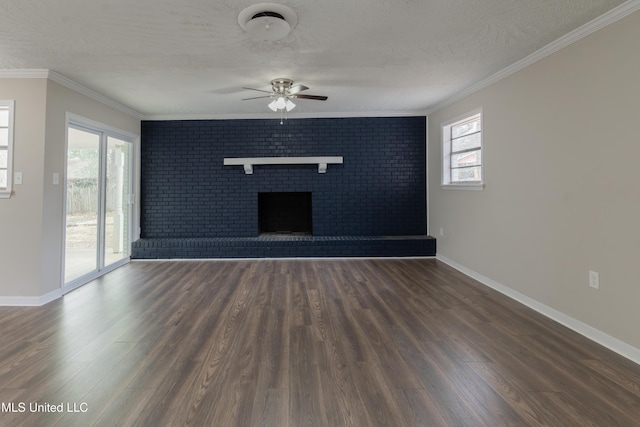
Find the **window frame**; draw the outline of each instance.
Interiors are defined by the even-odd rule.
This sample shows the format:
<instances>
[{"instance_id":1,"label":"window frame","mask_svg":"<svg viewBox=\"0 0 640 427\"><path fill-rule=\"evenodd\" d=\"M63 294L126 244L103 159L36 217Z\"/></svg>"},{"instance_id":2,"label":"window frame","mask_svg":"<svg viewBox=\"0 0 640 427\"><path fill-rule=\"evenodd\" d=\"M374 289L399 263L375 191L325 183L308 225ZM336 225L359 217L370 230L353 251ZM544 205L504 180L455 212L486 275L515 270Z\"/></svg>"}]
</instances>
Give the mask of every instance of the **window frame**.
<instances>
[{"instance_id":1,"label":"window frame","mask_svg":"<svg viewBox=\"0 0 640 427\"><path fill-rule=\"evenodd\" d=\"M441 124L442 150L442 159L441 167L442 171L441 178L441 188L445 189L468 190L483 190L485 186L484 183L484 148L483 133L484 135L482 109L478 108ZM451 131L453 127L468 121L475 120L477 117L480 121L480 129L479 133L480 141L480 145L479 150L481 158L480 165L480 181L452 181L451 176L452 143Z\"/></svg>"},{"instance_id":2,"label":"window frame","mask_svg":"<svg viewBox=\"0 0 640 427\"><path fill-rule=\"evenodd\" d=\"M6 188L0 188L0 199L5 198L10 198L13 190L13 153L14 139L13 135L14 131L14 112L15 100L0 100L0 108L8 110L8 123L7 127L8 131L7 161L6 169L7 173L7 183ZM2 168L3 171L6 168Z\"/></svg>"}]
</instances>

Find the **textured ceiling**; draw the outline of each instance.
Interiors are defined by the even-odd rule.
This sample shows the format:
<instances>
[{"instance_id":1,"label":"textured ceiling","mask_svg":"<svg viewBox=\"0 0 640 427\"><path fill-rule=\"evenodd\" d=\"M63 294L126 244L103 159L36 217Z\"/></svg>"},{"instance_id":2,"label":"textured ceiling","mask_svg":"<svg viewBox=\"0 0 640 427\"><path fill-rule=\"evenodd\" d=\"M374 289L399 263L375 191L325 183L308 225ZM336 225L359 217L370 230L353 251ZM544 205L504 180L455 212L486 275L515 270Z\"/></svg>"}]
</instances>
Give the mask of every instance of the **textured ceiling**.
<instances>
[{"instance_id":1,"label":"textured ceiling","mask_svg":"<svg viewBox=\"0 0 640 427\"><path fill-rule=\"evenodd\" d=\"M298 100L297 114L409 113L422 111L523 58L578 27L623 3L619 0L306 0L276 1L293 9L298 14L298 24L285 39L272 42L251 40L238 24L237 17L241 10L258 1L238 0L0 0L0 69L49 69L147 116L242 115L248 116L268 113L267 100L239 101L259 93L243 90L243 86L270 89L270 80L281 76L312 88L305 93L329 96L327 101Z\"/></svg>"}]
</instances>

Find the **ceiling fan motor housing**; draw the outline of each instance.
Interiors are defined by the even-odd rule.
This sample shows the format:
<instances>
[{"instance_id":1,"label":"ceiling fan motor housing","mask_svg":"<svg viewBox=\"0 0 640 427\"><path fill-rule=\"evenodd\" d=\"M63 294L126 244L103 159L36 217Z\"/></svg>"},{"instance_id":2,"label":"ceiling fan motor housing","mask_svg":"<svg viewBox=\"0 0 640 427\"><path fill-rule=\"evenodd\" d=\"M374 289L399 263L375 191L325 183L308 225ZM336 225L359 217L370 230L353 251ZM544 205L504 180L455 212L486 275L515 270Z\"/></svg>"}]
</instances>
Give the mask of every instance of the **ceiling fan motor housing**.
<instances>
[{"instance_id":1,"label":"ceiling fan motor housing","mask_svg":"<svg viewBox=\"0 0 640 427\"><path fill-rule=\"evenodd\" d=\"M274 107L283 108L281 103L286 103L289 110L296 106L291 101L291 99L307 99L324 101L329 98L325 96L303 94L299 93L309 89L309 87L302 85L293 86L293 80L285 78L278 78L271 81L272 89L271 91L246 87L244 89L252 90L267 93L267 95L245 98L242 100L247 100L263 98L276 98L269 107L275 110ZM278 105L274 104L279 101Z\"/></svg>"},{"instance_id":2,"label":"ceiling fan motor housing","mask_svg":"<svg viewBox=\"0 0 640 427\"><path fill-rule=\"evenodd\" d=\"M274 92L278 95L287 95L293 83L293 80L284 78L278 78L280 79L275 79L271 81L272 87Z\"/></svg>"}]
</instances>

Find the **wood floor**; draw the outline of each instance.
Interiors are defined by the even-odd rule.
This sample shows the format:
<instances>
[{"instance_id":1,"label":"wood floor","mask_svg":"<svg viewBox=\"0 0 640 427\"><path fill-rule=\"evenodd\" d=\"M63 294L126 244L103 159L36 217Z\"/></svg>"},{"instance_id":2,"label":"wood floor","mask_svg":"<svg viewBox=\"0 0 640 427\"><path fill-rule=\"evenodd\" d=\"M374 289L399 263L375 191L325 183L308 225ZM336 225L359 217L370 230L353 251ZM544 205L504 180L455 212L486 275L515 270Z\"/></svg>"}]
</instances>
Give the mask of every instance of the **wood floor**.
<instances>
[{"instance_id":1,"label":"wood floor","mask_svg":"<svg viewBox=\"0 0 640 427\"><path fill-rule=\"evenodd\" d=\"M640 426L640 367L464 276L435 259L402 259L398 260L300 260L133 262L43 307L0 307L0 426L290 426L630 426Z\"/></svg>"}]
</instances>

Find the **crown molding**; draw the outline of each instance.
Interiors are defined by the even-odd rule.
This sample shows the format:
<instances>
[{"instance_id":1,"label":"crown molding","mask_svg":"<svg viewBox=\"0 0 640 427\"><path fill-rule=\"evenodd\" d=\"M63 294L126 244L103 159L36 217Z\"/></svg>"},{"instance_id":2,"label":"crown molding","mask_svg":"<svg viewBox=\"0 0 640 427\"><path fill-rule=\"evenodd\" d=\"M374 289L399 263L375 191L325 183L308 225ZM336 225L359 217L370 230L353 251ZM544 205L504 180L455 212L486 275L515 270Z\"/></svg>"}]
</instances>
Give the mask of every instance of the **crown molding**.
<instances>
[{"instance_id":1,"label":"crown molding","mask_svg":"<svg viewBox=\"0 0 640 427\"><path fill-rule=\"evenodd\" d=\"M501 80L547 57L560 50L569 46L603 28L614 23L623 18L639 10L640 10L640 0L630 0L559 38L526 57L501 70L485 79L478 82L434 105L428 108L424 114L429 115Z\"/></svg>"},{"instance_id":2,"label":"crown molding","mask_svg":"<svg viewBox=\"0 0 640 427\"><path fill-rule=\"evenodd\" d=\"M145 115L142 119L148 121L194 120L231 120L254 119L267 119L280 120L280 115L276 113L230 114L210 114L204 113L202 114L184 114L162 115ZM300 113L288 114L285 119L324 118L336 118L393 117L406 117L425 116L425 112L423 111L373 111L351 112L332 112Z\"/></svg>"},{"instance_id":3,"label":"crown molding","mask_svg":"<svg viewBox=\"0 0 640 427\"><path fill-rule=\"evenodd\" d=\"M124 113L137 119L142 119L143 115L136 111L105 96L74 81L52 70L44 69L6 69L0 71L0 78L15 79L33 78L34 79L47 79L57 83L65 87L88 97L105 105Z\"/></svg>"},{"instance_id":4,"label":"crown molding","mask_svg":"<svg viewBox=\"0 0 640 427\"><path fill-rule=\"evenodd\" d=\"M0 78L14 79L23 78L48 78L49 70L43 69L2 69L0 72Z\"/></svg>"},{"instance_id":5,"label":"crown molding","mask_svg":"<svg viewBox=\"0 0 640 427\"><path fill-rule=\"evenodd\" d=\"M105 96L74 81L52 70L48 70L48 79L79 93L84 95L92 99L126 114L137 119L142 119L143 115L136 111Z\"/></svg>"}]
</instances>

